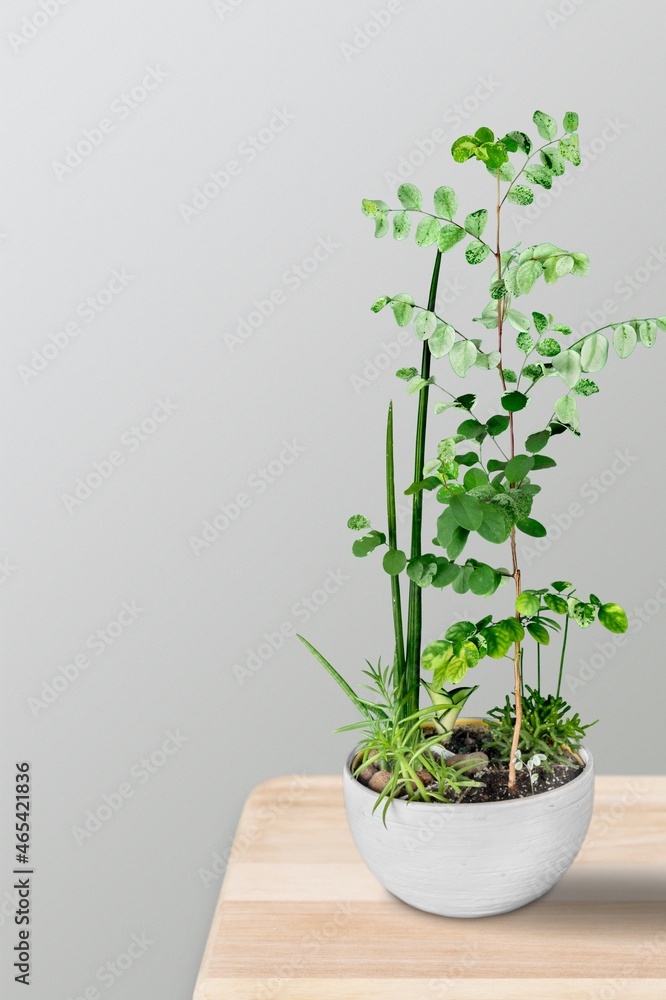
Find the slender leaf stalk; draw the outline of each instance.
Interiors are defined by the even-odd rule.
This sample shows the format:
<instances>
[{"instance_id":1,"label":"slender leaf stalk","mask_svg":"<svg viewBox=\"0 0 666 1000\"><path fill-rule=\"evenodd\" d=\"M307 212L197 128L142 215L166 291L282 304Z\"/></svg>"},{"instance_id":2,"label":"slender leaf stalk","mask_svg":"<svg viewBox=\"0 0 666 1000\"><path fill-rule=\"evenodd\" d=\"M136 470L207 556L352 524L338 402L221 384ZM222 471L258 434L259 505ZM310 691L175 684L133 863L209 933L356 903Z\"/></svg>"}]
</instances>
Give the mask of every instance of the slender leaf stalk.
<instances>
[{"instance_id":1,"label":"slender leaf stalk","mask_svg":"<svg viewBox=\"0 0 666 1000\"><path fill-rule=\"evenodd\" d=\"M569 621L569 617L567 614L565 621L561 654L557 690L558 698L560 694L563 672L568 634Z\"/></svg>"},{"instance_id":2,"label":"slender leaf stalk","mask_svg":"<svg viewBox=\"0 0 666 1000\"><path fill-rule=\"evenodd\" d=\"M407 682L401 597L400 574L391 575L392 607L395 645L394 673L398 704L404 709L404 700ZM394 464L393 406L391 401L388 411L386 439L386 480L387 502L388 540L390 549L398 549L396 510Z\"/></svg>"},{"instance_id":3,"label":"slender leaf stalk","mask_svg":"<svg viewBox=\"0 0 666 1000\"><path fill-rule=\"evenodd\" d=\"M406 679L406 713L411 714L418 711L420 679L420 660L422 629L422 598L421 589L414 581L410 581L407 626ZM415 483L422 478L425 459L428 397L430 387L426 385L419 394L415 450L414 479ZM423 492L418 490L413 496L412 513L410 559L421 556L422 529ZM441 261L441 252L437 250L428 299L428 310L435 311L437 291ZM421 369L421 377L426 381L430 376L430 351L426 340L423 345Z\"/></svg>"}]
</instances>

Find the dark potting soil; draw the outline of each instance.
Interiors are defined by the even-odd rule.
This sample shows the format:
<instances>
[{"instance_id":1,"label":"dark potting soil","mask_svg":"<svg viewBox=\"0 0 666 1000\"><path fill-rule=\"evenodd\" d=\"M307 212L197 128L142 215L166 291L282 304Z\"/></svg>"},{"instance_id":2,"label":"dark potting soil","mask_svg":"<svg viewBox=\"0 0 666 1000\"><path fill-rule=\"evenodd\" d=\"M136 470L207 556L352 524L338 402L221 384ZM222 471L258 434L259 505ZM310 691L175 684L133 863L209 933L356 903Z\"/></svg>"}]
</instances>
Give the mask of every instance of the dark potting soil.
<instances>
[{"instance_id":1,"label":"dark potting soil","mask_svg":"<svg viewBox=\"0 0 666 1000\"><path fill-rule=\"evenodd\" d=\"M501 801L538 794L555 789L573 780L584 768L576 758L563 751L566 762L548 762L543 766L533 769L539 778L533 787L526 767L518 771L515 791L511 792L508 787L509 769L505 762L500 759L499 751L490 745L491 736L487 729L476 726L461 726L456 728L447 743L445 748L456 754L469 754L481 752L487 755L488 761L484 768L475 772L471 768L465 771L465 775L479 782L481 787L473 788L463 788L460 795L451 795L450 802L467 803Z\"/></svg>"}]
</instances>

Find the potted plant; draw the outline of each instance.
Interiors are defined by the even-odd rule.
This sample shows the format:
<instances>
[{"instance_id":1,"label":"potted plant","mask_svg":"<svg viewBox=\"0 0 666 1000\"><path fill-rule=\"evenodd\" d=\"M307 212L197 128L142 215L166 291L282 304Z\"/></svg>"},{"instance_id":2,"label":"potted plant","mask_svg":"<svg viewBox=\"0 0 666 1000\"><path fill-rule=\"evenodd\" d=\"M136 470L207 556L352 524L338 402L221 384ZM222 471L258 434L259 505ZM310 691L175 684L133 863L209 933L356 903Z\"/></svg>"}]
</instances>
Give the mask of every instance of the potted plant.
<instances>
[{"instance_id":1,"label":"potted plant","mask_svg":"<svg viewBox=\"0 0 666 1000\"><path fill-rule=\"evenodd\" d=\"M412 183L398 189L399 207L377 199L363 200L363 213L374 222L375 236L405 241L413 231L417 246L435 250L428 297L420 302L404 291L379 297L370 308L376 313L388 308L401 328L410 324L422 345L420 366L397 371L417 408L413 476L404 492L412 499L410 550L401 549L397 533L392 404L388 408L386 439L386 526L376 527L364 515L351 516L348 527L362 533L352 544L356 557L379 551L390 585L394 633L392 661L366 670L371 696L359 695L305 638L299 638L340 685L360 714L360 721L341 728L362 734L344 767L344 794L352 835L367 865L392 893L421 909L452 916L486 915L513 909L545 893L569 867L583 842L593 806L593 758L583 745L587 727L562 697L561 684L570 629L598 623L616 634L627 630L627 616L619 605L593 593L585 597L565 578L548 584L522 578L516 533L540 537L547 531L535 515L542 480L555 465L560 434L580 436L578 403L598 392L596 375L605 365L612 346L621 360L640 345L651 349L666 317L635 319L606 325L582 337L547 311L522 312L515 304L542 285L588 274L588 256L545 242L523 248L503 242L501 223L505 204L530 205L536 184L548 189L556 177L580 163L577 114L566 112L561 130L552 117L538 110L532 118L541 141L515 130L498 139L488 127L454 141L451 152L456 164L477 160L488 170L495 195L491 211L481 208L460 216L456 192L447 185L435 190L432 209ZM474 320L482 335L456 329L437 309L440 262L459 243L469 266L489 268L489 301ZM429 587L492 598L504 584L513 588L512 612L453 622L422 650L422 591ZM457 720L471 692L469 673L486 657L511 662L510 694L482 720ZM526 427L529 402L541 392L553 397L551 418L531 428ZM473 368L489 373L487 398L454 387ZM426 433L433 392L438 444L429 447ZM424 547L423 512L436 521ZM508 568L494 553L493 546L508 547ZM403 583L408 585L406 616L403 607ZM430 704L421 708L422 690Z\"/></svg>"}]
</instances>

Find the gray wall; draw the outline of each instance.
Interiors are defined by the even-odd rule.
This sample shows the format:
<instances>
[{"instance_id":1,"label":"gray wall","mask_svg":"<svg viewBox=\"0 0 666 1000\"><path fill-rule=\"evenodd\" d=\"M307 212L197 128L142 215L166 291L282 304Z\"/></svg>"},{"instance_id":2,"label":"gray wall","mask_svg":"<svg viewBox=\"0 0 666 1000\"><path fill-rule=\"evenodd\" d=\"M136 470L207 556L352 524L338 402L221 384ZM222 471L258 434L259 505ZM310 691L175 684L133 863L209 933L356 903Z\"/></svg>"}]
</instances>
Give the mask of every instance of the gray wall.
<instances>
[{"instance_id":1,"label":"gray wall","mask_svg":"<svg viewBox=\"0 0 666 1000\"><path fill-rule=\"evenodd\" d=\"M354 681L367 658L391 652L387 582L376 560L353 560L345 518L358 510L382 518L382 432L387 401L394 394L401 475L406 486L416 404L391 372L418 357L414 345L394 349L398 330L389 315L372 316L367 306L379 294L403 289L426 295L432 254L414 246L374 241L358 206L362 196L390 198L401 165L425 191L453 182L467 211L483 205L492 192L481 167L453 165L448 150L455 136L488 123L500 130L528 127L533 109L580 112L584 165L531 210L509 210L506 238L562 243L591 254L592 276L539 291L532 302L580 328L592 318L666 313L666 212L663 206L663 13L654 5L628 9L620 0L525 0L502 7L478 2L228 2L6 0L2 12L3 153L0 222L3 269L5 500L2 537L5 670L3 795L10 795L14 759L30 758L34 771L35 953L33 997L51 1000L89 996L185 998L190 994L219 885L218 871L247 791L271 774L337 771L350 740L331 731L353 717L341 694L289 634L301 629ZM658 482L665 359L663 344L604 371L600 396L583 403L583 439L557 439L561 466L549 476L539 512L551 531L547 545L523 547L526 585L567 576L632 610L632 640L619 650L596 630L575 634L566 689L584 717L602 720L589 739L602 772L663 772L664 519ZM455 251L446 260L440 302L453 320L465 324L485 304L485 268L473 272ZM425 595L429 635L478 606L449 592ZM12 840L7 823L2 827L1 952L9 965ZM484 662L472 708L484 712L511 683L506 667ZM144 933L150 942L120 977L99 971ZM191 543L217 515L218 529L205 546ZM5 970L2 995L23 995ZM98 830L84 828L108 798Z\"/></svg>"}]
</instances>

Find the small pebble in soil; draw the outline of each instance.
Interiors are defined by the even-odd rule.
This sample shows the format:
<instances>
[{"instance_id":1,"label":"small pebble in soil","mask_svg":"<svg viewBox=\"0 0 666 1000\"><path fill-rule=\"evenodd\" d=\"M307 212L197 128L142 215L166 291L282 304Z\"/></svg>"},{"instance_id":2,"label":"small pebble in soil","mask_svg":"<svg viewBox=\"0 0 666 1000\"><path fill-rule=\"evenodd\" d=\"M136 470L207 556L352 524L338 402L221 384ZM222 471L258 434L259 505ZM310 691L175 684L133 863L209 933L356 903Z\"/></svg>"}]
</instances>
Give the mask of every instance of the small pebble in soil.
<instances>
[{"instance_id":1,"label":"small pebble in soil","mask_svg":"<svg viewBox=\"0 0 666 1000\"><path fill-rule=\"evenodd\" d=\"M357 778L362 784L367 785L369 784L371 778L377 773L377 769L376 765L372 764L365 767L358 773Z\"/></svg>"},{"instance_id":2,"label":"small pebble in soil","mask_svg":"<svg viewBox=\"0 0 666 1000\"><path fill-rule=\"evenodd\" d=\"M371 777L368 782L368 787L376 792L380 792L384 789L391 778L391 772L382 770L380 771L376 771Z\"/></svg>"},{"instance_id":3,"label":"small pebble in soil","mask_svg":"<svg viewBox=\"0 0 666 1000\"><path fill-rule=\"evenodd\" d=\"M468 773L484 769L488 766L489 758L484 752L474 752L472 753L459 753L446 758L446 765Z\"/></svg>"}]
</instances>

